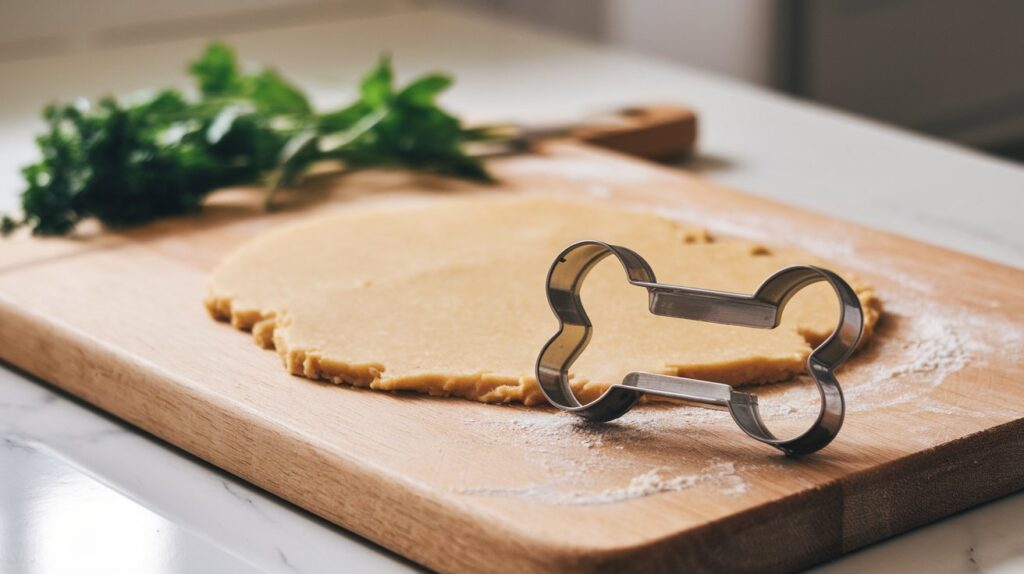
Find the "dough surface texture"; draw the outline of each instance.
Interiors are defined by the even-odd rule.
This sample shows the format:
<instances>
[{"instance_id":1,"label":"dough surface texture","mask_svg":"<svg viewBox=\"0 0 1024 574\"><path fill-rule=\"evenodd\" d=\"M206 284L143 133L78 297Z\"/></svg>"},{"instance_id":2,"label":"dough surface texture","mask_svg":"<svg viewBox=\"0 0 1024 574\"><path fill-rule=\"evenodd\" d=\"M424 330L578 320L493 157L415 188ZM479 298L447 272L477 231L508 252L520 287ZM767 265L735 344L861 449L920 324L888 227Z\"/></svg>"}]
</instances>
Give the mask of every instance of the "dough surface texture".
<instances>
[{"instance_id":1,"label":"dough surface texture","mask_svg":"<svg viewBox=\"0 0 1024 574\"><path fill-rule=\"evenodd\" d=\"M750 241L713 241L704 230L651 213L598 202L487 196L359 207L295 224L255 238L224 259L212 274L206 306L214 317L251 332L258 345L278 351L288 372L314 379L391 391L404 390L490 402L546 403L532 372L538 351L558 327L545 297L544 280L554 257L571 242L591 238L630 247L650 262L660 282L749 293L774 271L797 262L829 265L799 252L775 251ZM782 381L802 372L811 348L832 333L839 307L828 285L811 285L790 302L777 329L761 330L652 316L647 310L646 290L628 285L619 263L610 257L596 267L584 284L583 297L595 329L593 341L573 367L573 383L581 400L591 400L630 371L676 374L738 385ZM881 306L869 287L844 274L861 296L870 333Z\"/></svg>"}]
</instances>

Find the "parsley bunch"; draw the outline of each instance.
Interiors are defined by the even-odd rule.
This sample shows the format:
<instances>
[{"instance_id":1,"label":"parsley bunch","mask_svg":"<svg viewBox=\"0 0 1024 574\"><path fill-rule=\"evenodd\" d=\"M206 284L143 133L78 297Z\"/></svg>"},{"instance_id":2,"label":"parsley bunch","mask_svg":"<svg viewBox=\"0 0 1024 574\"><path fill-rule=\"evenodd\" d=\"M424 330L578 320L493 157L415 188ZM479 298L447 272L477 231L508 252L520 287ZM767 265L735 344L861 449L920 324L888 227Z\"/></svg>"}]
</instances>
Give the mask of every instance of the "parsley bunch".
<instances>
[{"instance_id":1,"label":"parsley bunch","mask_svg":"<svg viewBox=\"0 0 1024 574\"><path fill-rule=\"evenodd\" d=\"M49 129L36 139L42 159L22 170L27 187L21 196L22 218L3 217L0 228L4 234L28 225L36 235L65 235L82 220L94 217L108 227L127 227L162 217L197 212L208 194L223 187L261 182L268 186L267 206L278 188L294 185L312 164L322 160L339 160L350 170L374 167L406 168L480 181L491 181L480 160L464 153L463 144L486 137L486 130L463 129L459 120L438 107L436 97L453 83L449 76L428 74L399 89L395 88L391 63L386 55L362 81L358 100L344 108L317 114L302 91L271 69L242 74L232 48L215 42L188 68L197 85L197 95L189 97L176 90L163 90L140 103L124 103L108 97L91 104L85 100L47 107L43 114Z\"/></svg>"}]
</instances>

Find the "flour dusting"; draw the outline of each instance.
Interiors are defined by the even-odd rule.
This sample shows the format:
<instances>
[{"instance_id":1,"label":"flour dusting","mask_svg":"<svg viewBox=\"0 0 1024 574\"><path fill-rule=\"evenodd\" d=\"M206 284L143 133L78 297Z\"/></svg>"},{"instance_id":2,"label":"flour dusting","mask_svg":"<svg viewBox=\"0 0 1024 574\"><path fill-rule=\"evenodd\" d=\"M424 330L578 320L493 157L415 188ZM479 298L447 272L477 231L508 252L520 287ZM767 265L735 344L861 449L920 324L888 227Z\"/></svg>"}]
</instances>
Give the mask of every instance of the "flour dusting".
<instances>
[{"instance_id":1,"label":"flour dusting","mask_svg":"<svg viewBox=\"0 0 1024 574\"><path fill-rule=\"evenodd\" d=\"M911 300L892 295L889 300L885 320L890 324L862 355L852 360L850 371L853 384L844 387L851 413L912 403L912 407L922 411L949 414L972 415L970 411L929 399L928 395L943 384L949 376L971 365L983 366L983 356L998 346L1005 353L1024 355L1022 340L1022 327L995 316L980 318L976 315L931 302Z\"/></svg>"},{"instance_id":2,"label":"flour dusting","mask_svg":"<svg viewBox=\"0 0 1024 574\"><path fill-rule=\"evenodd\" d=\"M879 267L878 262L866 260L860 256L854 243L837 239L831 236L817 236L811 231L803 233L793 233L786 220L777 220L758 214L731 213L727 215L718 213L712 222L706 223L713 236L721 234L737 238L800 249L833 262L849 270L878 273ZM903 288L931 295L940 293L939 286L890 267L884 270L884 277L899 284ZM705 221L701 215L684 209L662 207L655 211L660 214L679 221Z\"/></svg>"},{"instance_id":3,"label":"flour dusting","mask_svg":"<svg viewBox=\"0 0 1024 574\"><path fill-rule=\"evenodd\" d=\"M694 422L688 415L694 411L714 416L722 425L732 425L727 412L698 409L681 409L673 405L645 405L610 423L589 423L567 413L545 409L518 409L515 416L503 420L473 419L466 422L478 430L477 439L498 446L512 440L526 458L539 464L543 468L545 479L524 485L471 487L457 490L463 494L517 497L558 505L591 505L616 503L663 493L703 487L727 496L742 495L749 489L741 474L744 467L735 462L702 455L696 458L678 453L672 459L655 465L636 457L654 447L659 451L674 442L684 443L695 434L686 428ZM621 485L607 489L609 476Z\"/></svg>"},{"instance_id":4,"label":"flour dusting","mask_svg":"<svg viewBox=\"0 0 1024 574\"><path fill-rule=\"evenodd\" d=\"M724 458L721 451L710 452L693 441L714 434L718 445L728 436L742 446L746 440L727 412L648 401L612 423L592 424L567 413L545 409L517 409L515 415L499 421L491 418L466 421L477 430L477 440L504 446L515 444L527 458L540 464L544 473L540 481L520 486L467 488L458 491L465 494L520 497L549 504L568 505L608 504L700 487L721 496L743 495L750 490L743 474L778 463L765 451L766 462L754 464L737 459ZM850 416L895 407L911 411L961 417L984 416L976 411L930 397L948 377L975 363L997 343L1003 351L1024 356L1024 328L996 317L979 318L935 302L895 294L886 298L888 308L874 340L838 371ZM789 382L744 389L759 394L762 415L771 428L797 429L816 415L820 405L812 380L805 374Z\"/></svg>"},{"instance_id":5,"label":"flour dusting","mask_svg":"<svg viewBox=\"0 0 1024 574\"><path fill-rule=\"evenodd\" d=\"M911 275L876 257L863 257L854 243L837 239L827 226L794 234L785 220L767 217L759 213L715 213L713 221L705 221L711 232L804 250L849 270L869 274L885 307L879 331L868 346L842 367L838 375L848 400L847 407L852 413L915 402L924 410L946 414L963 414L963 410L927 400L928 393L940 386L949 376L978 361L994 348L1024 358L1024 326L1007 320L998 314L998 303L988 305L996 312L989 314L969 312L943 302L942 293L945 286ZM708 217L696 210L683 208L660 208L658 212L678 220L704 222ZM796 399L774 406L775 415L805 412L807 405Z\"/></svg>"},{"instance_id":6,"label":"flour dusting","mask_svg":"<svg viewBox=\"0 0 1024 574\"><path fill-rule=\"evenodd\" d=\"M465 421L478 431L475 439L503 449L512 443L543 470L540 480L523 485L466 488L458 491L465 494L516 497L561 505L611 504L666 493L703 489L710 495L738 496L751 490L743 475L766 469L781 470L784 464L765 451L743 448L750 445L726 412L647 401L612 423L592 424L564 412L541 409L518 409L515 415L503 420L487 419ZM767 243L784 242L835 262L844 268L869 275L886 307L873 339L837 372L846 400L848 414L854 417L878 413L927 413L960 419L1002 414L1000 401L977 402L965 394L963 405L933 396L951 376L971 366L984 366L984 356L995 349L1024 361L1024 326L1002 316L997 305L990 305L991 313L967 312L940 297L945 286L904 274L884 262L862 258L853 244L835 240L825 231L803 235L772 228L775 223L751 214L733 214L725 221L717 212L710 230ZM771 429L781 424L787 431L815 418L821 404L811 378L804 374L784 383L744 388L758 395L761 413ZM661 209L661 213L683 221L702 221L702 213ZM934 424L931 433L922 435L921 440L935 441ZM580 180L599 174L580 173ZM604 187L591 195L605 195Z\"/></svg>"},{"instance_id":7,"label":"flour dusting","mask_svg":"<svg viewBox=\"0 0 1024 574\"><path fill-rule=\"evenodd\" d=\"M735 495L747 492L748 487L745 481L735 472L734 463L725 462L711 465L699 473L693 474L673 474L665 468L654 468L633 477L625 487L607 489L588 494L577 491L559 491L553 484L545 484L522 487L506 488L472 488L460 490L463 494L478 494L502 496L517 496L535 499L552 504L569 505L596 505L616 503L662 493L686 490L701 484L706 484L718 487L723 494Z\"/></svg>"},{"instance_id":8,"label":"flour dusting","mask_svg":"<svg viewBox=\"0 0 1024 574\"><path fill-rule=\"evenodd\" d=\"M966 365L973 351L980 350L981 344L964 338L953 325L934 316L914 318L915 326L920 338L904 342L903 347L911 361L892 368L889 372L890 377L901 377L909 374L939 371L945 373L958 371Z\"/></svg>"}]
</instances>

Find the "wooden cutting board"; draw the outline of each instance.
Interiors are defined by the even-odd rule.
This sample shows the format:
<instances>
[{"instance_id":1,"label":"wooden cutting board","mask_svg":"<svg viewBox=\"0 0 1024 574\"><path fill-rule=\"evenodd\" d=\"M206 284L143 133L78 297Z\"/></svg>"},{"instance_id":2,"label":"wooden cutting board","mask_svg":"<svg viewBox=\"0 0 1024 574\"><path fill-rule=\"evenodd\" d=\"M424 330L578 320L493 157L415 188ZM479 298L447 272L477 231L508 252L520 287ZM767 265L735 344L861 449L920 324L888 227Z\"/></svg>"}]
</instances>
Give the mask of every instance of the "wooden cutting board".
<instances>
[{"instance_id":1,"label":"wooden cutting board","mask_svg":"<svg viewBox=\"0 0 1024 574\"><path fill-rule=\"evenodd\" d=\"M874 341L839 372L850 404L845 427L834 443L816 455L793 461L743 436L724 413L683 407L644 406L605 426L585 426L555 411L357 390L288 376L275 353L259 349L242 333L209 318L202 304L207 273L222 256L258 233L311 215L406 196L475 193L473 185L387 172L315 179L289 210L270 214L260 212L258 191L230 190L216 194L204 216L163 222L128 233L94 234L78 240L15 238L0 243L0 355L3 359L279 496L434 569L459 572L644 571L656 570L781 571L804 567L1024 487L1024 272L718 187L690 175L575 143L548 144L543 154L505 158L492 163L504 192L600 197L608 201L659 207L684 220L706 226L717 236L740 236L807 250L873 282L888 308ZM816 409L812 387L798 382L760 389L768 422L792 423Z\"/></svg>"}]
</instances>

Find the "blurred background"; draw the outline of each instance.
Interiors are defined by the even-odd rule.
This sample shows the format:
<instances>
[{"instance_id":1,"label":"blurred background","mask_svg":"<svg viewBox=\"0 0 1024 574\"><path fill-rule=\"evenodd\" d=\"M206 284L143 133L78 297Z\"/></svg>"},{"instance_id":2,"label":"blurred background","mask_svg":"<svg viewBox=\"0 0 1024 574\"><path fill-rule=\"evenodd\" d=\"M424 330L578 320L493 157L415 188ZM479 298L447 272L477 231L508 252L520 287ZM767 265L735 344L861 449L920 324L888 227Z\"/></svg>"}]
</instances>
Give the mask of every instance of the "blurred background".
<instances>
[{"instance_id":1,"label":"blurred background","mask_svg":"<svg viewBox=\"0 0 1024 574\"><path fill-rule=\"evenodd\" d=\"M3 0L0 4L0 63L97 48L117 47L345 18L416 5L448 4L461 9L494 13L597 43L613 45L697 67L871 117L1019 161L1024 161L1024 4L1018 0L726 0L433 0L429 1L277 0L91 0L85 3L62 0Z\"/></svg>"}]
</instances>

